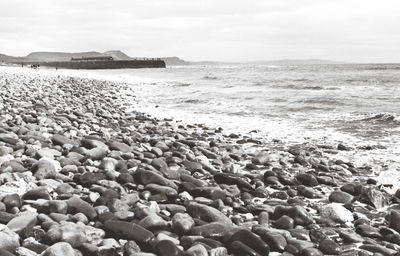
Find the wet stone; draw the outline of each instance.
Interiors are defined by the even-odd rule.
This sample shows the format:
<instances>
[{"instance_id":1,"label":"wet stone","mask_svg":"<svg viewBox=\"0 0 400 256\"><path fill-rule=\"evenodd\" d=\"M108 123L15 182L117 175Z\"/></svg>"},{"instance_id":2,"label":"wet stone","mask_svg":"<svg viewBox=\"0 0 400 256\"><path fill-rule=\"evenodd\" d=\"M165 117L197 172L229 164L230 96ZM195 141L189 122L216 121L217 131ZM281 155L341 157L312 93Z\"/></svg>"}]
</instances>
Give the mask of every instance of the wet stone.
<instances>
[{"instance_id":1,"label":"wet stone","mask_svg":"<svg viewBox=\"0 0 400 256\"><path fill-rule=\"evenodd\" d=\"M37 213L26 211L28 212L22 212L9 221L7 225L8 228L21 236L25 236L30 233L30 232L37 222Z\"/></svg>"},{"instance_id":2,"label":"wet stone","mask_svg":"<svg viewBox=\"0 0 400 256\"><path fill-rule=\"evenodd\" d=\"M258 252L261 255L268 255L270 251L268 244L263 241L259 236L250 231L246 229L242 229L233 234L229 240L232 242L239 241L244 244Z\"/></svg>"},{"instance_id":3,"label":"wet stone","mask_svg":"<svg viewBox=\"0 0 400 256\"><path fill-rule=\"evenodd\" d=\"M389 215L389 227L392 228L398 232L400 232L400 212L393 210L392 210Z\"/></svg>"},{"instance_id":4,"label":"wet stone","mask_svg":"<svg viewBox=\"0 0 400 256\"><path fill-rule=\"evenodd\" d=\"M189 232L195 224L194 220L192 218L189 214L183 213L179 213L179 212L175 214L172 219L171 226L172 230L173 230L179 234L185 234Z\"/></svg>"},{"instance_id":5,"label":"wet stone","mask_svg":"<svg viewBox=\"0 0 400 256\"><path fill-rule=\"evenodd\" d=\"M303 250L302 249L301 255L306 256L323 256L324 254L319 250L315 248L307 248Z\"/></svg>"},{"instance_id":6,"label":"wet stone","mask_svg":"<svg viewBox=\"0 0 400 256\"><path fill-rule=\"evenodd\" d=\"M212 222L202 225L193 227L191 230L191 235L200 236L208 238L220 238L224 237L229 234L232 230L232 228L230 225L218 222Z\"/></svg>"},{"instance_id":7,"label":"wet stone","mask_svg":"<svg viewBox=\"0 0 400 256\"><path fill-rule=\"evenodd\" d=\"M339 255L341 251L341 249L339 245L335 242L332 240L328 238L328 239L321 240L323 241L319 244L319 248L324 254L333 255Z\"/></svg>"},{"instance_id":8,"label":"wet stone","mask_svg":"<svg viewBox=\"0 0 400 256\"><path fill-rule=\"evenodd\" d=\"M58 255L67 256L76 256L76 254L74 250L70 244L65 242L60 242L54 244L44 251L41 255L44 256L60 256Z\"/></svg>"},{"instance_id":9,"label":"wet stone","mask_svg":"<svg viewBox=\"0 0 400 256\"><path fill-rule=\"evenodd\" d=\"M343 191L341 191L337 190L339 191L334 191L330 194L329 199L330 202L333 202L345 204L350 203L353 201L354 197L351 195Z\"/></svg>"},{"instance_id":10,"label":"wet stone","mask_svg":"<svg viewBox=\"0 0 400 256\"><path fill-rule=\"evenodd\" d=\"M356 229L356 232L362 236L372 238L381 238L382 236L379 231L378 229L366 224L360 224L362 225L358 225Z\"/></svg>"},{"instance_id":11,"label":"wet stone","mask_svg":"<svg viewBox=\"0 0 400 256\"><path fill-rule=\"evenodd\" d=\"M261 256L261 254L257 253L257 252L247 245L241 242L236 240L237 241L232 242L231 245L233 253L236 256L246 255L255 256Z\"/></svg>"},{"instance_id":12,"label":"wet stone","mask_svg":"<svg viewBox=\"0 0 400 256\"><path fill-rule=\"evenodd\" d=\"M318 185L319 184L317 180L314 175L313 175L306 173L300 173L295 176L298 181L302 184L306 186L313 187Z\"/></svg>"},{"instance_id":13,"label":"wet stone","mask_svg":"<svg viewBox=\"0 0 400 256\"><path fill-rule=\"evenodd\" d=\"M276 228L283 229L292 229L294 226L294 220L288 216L284 215L277 220L276 220L274 224Z\"/></svg>"},{"instance_id":14,"label":"wet stone","mask_svg":"<svg viewBox=\"0 0 400 256\"><path fill-rule=\"evenodd\" d=\"M218 221L222 223L231 224L232 222L228 217L218 210L212 207L198 203L194 202L192 202L187 206L187 210L190 215L194 218L199 218L205 221L209 222Z\"/></svg>"},{"instance_id":15,"label":"wet stone","mask_svg":"<svg viewBox=\"0 0 400 256\"><path fill-rule=\"evenodd\" d=\"M181 254L181 250L178 248L176 244L171 241L167 240L162 240L156 244L155 248L159 256L177 256Z\"/></svg>"},{"instance_id":16,"label":"wet stone","mask_svg":"<svg viewBox=\"0 0 400 256\"><path fill-rule=\"evenodd\" d=\"M90 204L83 200L78 197L74 196L67 201L68 207L68 212L74 214L80 212L81 212L84 214L91 220L95 219L97 217L97 213L93 207Z\"/></svg>"},{"instance_id":17,"label":"wet stone","mask_svg":"<svg viewBox=\"0 0 400 256\"><path fill-rule=\"evenodd\" d=\"M103 223L106 228L106 229L120 236L124 239L130 240L134 240L140 242L146 243L150 241L154 236L153 233L144 228L139 225L132 223L124 221L116 221L110 220Z\"/></svg>"}]
</instances>

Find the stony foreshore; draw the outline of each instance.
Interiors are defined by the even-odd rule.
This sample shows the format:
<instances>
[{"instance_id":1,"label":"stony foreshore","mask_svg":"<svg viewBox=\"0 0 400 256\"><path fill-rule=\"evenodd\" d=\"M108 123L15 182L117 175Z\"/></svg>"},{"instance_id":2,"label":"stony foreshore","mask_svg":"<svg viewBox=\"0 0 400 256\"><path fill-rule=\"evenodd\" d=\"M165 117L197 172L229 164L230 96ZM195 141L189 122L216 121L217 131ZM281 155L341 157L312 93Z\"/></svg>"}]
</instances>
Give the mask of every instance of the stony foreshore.
<instances>
[{"instance_id":1,"label":"stony foreshore","mask_svg":"<svg viewBox=\"0 0 400 256\"><path fill-rule=\"evenodd\" d=\"M129 92L129 85L75 78L0 73L0 255L64 255L121 255L132 256L163 255L213 256L236 255L400 255L400 190L393 195L385 192L376 180L368 177L370 169L334 158L335 152L350 149L343 145L332 147L325 145L284 145L277 142L272 146L246 135L222 133L220 129L214 129L199 125L175 125L169 120L159 120L131 110L134 92Z\"/></svg>"}]
</instances>

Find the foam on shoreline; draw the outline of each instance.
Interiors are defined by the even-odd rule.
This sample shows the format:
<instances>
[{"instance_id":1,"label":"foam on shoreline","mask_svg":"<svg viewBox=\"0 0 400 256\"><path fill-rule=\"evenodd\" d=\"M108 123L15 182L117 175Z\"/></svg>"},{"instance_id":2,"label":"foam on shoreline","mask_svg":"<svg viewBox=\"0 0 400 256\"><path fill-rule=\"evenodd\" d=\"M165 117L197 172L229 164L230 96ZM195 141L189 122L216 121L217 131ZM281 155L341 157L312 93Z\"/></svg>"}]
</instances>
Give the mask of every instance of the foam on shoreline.
<instances>
[{"instance_id":1,"label":"foam on shoreline","mask_svg":"<svg viewBox=\"0 0 400 256\"><path fill-rule=\"evenodd\" d=\"M19 74L24 74L29 76L64 77L73 77L106 81L127 84L129 87L124 94L133 96L128 100L131 104L127 107L133 110L149 114L154 117L172 119L176 125L183 124L205 124L210 127L222 127L225 134L240 132L252 138L261 140L266 143L270 143L275 140L281 140L286 146L297 144L324 144L335 147L339 143L343 143L354 148L354 150L348 151L342 151L335 155L336 158L346 161L351 161L360 166L372 166L376 175L385 176L386 170L389 176L394 172L400 171L400 145L396 146L396 142L389 142L388 145L394 145L390 148L384 147L371 150L358 150L357 147L366 147L371 145L371 142L367 140L361 140L348 134L330 130L325 127L309 129L300 128L288 120L273 121L268 119L263 119L256 117L226 116L221 120L221 116L201 113L189 113L186 111L174 109L170 109L163 106L155 106L146 99L151 97L151 88L145 88L149 84L160 84L160 91L164 82L162 79L148 78L138 76L98 71L89 71L60 69L58 70L46 68L35 70L27 68L15 67L7 67L1 66L0 70L8 73ZM382 181L389 182L393 185L391 191L400 188L400 181L397 179L389 179L381 177ZM287 127L286 133L282 127ZM258 124L255 129L253 124Z\"/></svg>"}]
</instances>

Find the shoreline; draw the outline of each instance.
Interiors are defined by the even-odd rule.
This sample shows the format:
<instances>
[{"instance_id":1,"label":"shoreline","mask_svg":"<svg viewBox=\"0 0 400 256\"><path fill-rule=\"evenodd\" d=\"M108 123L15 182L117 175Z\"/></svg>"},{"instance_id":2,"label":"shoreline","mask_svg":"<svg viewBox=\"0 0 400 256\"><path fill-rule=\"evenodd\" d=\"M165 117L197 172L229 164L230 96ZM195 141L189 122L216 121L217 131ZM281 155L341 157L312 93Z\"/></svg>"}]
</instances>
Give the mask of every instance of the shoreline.
<instances>
[{"instance_id":1,"label":"shoreline","mask_svg":"<svg viewBox=\"0 0 400 256\"><path fill-rule=\"evenodd\" d=\"M0 188L6 222L9 234L18 234L11 249L32 250L33 246L20 247L22 239L33 236L33 230L43 230L46 235L33 240L47 250L63 241L85 254L119 250L129 255L140 255L137 249L161 255L166 251L185 251L189 255L266 254L275 255L284 252L294 255L318 255L329 254L356 255L360 252L380 252L385 255L394 255L400 248L393 237L400 237L397 213L390 214L389 223L384 218L388 209L398 209L399 195L387 194L373 178L368 178L372 171L331 157L341 151L334 147L310 145L289 146L278 142L267 144L250 136L238 134L224 135L220 130L202 125L173 124L169 121L153 118L146 114L128 110L135 94L126 84L80 78L33 76L27 73L0 76L2 102L1 115L0 156L3 179ZM73 238L61 235L70 232L68 225L75 226ZM10 197L19 200L22 204L9 203ZM388 226L396 230L388 232Z\"/></svg>"}]
</instances>

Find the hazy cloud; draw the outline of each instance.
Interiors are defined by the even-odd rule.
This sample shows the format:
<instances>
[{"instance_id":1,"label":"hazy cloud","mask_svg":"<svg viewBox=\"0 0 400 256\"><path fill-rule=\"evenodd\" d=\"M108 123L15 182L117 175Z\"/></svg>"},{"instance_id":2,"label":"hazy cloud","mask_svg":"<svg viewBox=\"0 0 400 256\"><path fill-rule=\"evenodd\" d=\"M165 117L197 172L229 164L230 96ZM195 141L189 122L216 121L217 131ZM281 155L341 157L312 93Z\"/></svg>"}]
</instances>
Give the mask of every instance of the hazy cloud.
<instances>
[{"instance_id":1,"label":"hazy cloud","mask_svg":"<svg viewBox=\"0 0 400 256\"><path fill-rule=\"evenodd\" d=\"M32 51L84 51L93 50L102 51L119 49L132 56L177 56L191 60L244 60L294 58L321 58L352 61L399 61L400 53L400 3L396 0L375 1L369 0L198 0L115 0L111 1L95 0L15 0L0 2L0 52L12 55L25 55Z\"/></svg>"}]
</instances>

